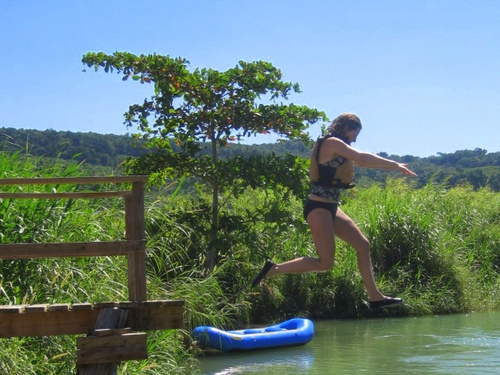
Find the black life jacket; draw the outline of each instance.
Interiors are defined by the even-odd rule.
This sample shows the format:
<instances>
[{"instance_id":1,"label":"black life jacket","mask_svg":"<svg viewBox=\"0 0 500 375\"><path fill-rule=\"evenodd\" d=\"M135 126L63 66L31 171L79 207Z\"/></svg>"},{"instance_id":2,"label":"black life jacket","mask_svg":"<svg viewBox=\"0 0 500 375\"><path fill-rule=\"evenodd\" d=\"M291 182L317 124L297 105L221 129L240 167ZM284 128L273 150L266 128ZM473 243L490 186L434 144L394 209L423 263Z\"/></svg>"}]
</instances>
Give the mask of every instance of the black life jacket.
<instances>
[{"instance_id":1,"label":"black life jacket","mask_svg":"<svg viewBox=\"0 0 500 375\"><path fill-rule=\"evenodd\" d=\"M349 143L341 137L329 134L320 136L317 140L316 151L315 159L318 166L318 174L319 176L318 181L312 183L322 186L329 187L347 189L353 188L355 185L352 183L346 184L340 179L335 177L338 167L344 164L347 160L344 156L340 156L325 163L321 164L319 162L319 154L320 148L323 142L327 139L333 137L340 139L345 142Z\"/></svg>"}]
</instances>

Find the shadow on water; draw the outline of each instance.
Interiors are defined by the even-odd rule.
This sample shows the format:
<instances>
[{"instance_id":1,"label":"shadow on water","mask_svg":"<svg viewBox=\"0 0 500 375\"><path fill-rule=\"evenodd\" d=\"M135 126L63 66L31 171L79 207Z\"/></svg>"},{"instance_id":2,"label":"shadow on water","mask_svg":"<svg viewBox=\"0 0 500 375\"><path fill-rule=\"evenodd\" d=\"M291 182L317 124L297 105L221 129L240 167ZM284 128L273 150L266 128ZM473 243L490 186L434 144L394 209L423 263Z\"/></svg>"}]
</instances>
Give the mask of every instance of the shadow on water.
<instances>
[{"instance_id":1,"label":"shadow on water","mask_svg":"<svg viewBox=\"0 0 500 375\"><path fill-rule=\"evenodd\" d=\"M199 358L202 375L265 374L401 374L500 374L500 311L475 314L405 318L379 319L344 321L333 320L315 322L315 338L305 346L241 353L224 353L211 351Z\"/></svg>"}]
</instances>

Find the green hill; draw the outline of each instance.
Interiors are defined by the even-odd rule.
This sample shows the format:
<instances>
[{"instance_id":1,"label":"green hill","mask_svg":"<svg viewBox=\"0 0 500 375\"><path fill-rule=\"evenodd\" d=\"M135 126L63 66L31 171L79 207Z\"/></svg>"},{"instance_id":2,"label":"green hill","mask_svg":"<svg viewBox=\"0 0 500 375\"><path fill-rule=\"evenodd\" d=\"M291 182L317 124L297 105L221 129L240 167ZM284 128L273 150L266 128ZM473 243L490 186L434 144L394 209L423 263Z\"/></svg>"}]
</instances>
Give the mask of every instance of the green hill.
<instances>
[{"instance_id":1,"label":"green hill","mask_svg":"<svg viewBox=\"0 0 500 375\"><path fill-rule=\"evenodd\" d=\"M148 151L142 147L142 142L129 134L124 135L104 134L85 132L56 131L51 129L42 131L38 130L6 128L0 128L0 139L3 143L3 151L9 152L22 150L28 154L38 157L66 159L84 162L88 165L115 169L128 157L137 157ZM380 153L380 155L398 161L408 163L419 176L417 180L417 187L423 186L431 179L437 183L445 183L451 186L470 183L475 189L483 187L488 187L495 191L500 191L500 152L489 153L485 150L477 148L473 150L460 150L453 153L440 153L436 156L431 156L423 158L409 155L402 156ZM238 155L250 155L266 153L281 155L288 153L309 159L310 148L299 141L287 141L270 144L251 145L231 144L222 152L222 157L230 157ZM356 183L361 186L367 186L375 182L384 183L387 175L386 171L358 168L356 172Z\"/></svg>"}]
</instances>

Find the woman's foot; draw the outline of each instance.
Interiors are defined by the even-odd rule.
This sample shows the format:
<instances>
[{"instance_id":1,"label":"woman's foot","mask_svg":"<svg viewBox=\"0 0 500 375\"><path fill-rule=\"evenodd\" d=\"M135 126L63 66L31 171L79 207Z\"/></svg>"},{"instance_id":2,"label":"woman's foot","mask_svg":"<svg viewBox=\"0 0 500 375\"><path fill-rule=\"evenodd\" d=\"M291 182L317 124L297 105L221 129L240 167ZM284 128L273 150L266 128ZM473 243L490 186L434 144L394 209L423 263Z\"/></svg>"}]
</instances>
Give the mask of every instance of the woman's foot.
<instances>
[{"instance_id":1,"label":"woman's foot","mask_svg":"<svg viewBox=\"0 0 500 375\"><path fill-rule=\"evenodd\" d=\"M252 288L257 286L264 277L265 279L265 277L269 271L275 264L269 260L267 260L265 264L259 273L254 279L252 282L251 286Z\"/></svg>"},{"instance_id":2,"label":"woman's foot","mask_svg":"<svg viewBox=\"0 0 500 375\"><path fill-rule=\"evenodd\" d=\"M397 305L402 303L404 301L400 298L385 297L384 299L376 301L369 301L369 304L371 309L376 309L384 307L392 306Z\"/></svg>"}]
</instances>

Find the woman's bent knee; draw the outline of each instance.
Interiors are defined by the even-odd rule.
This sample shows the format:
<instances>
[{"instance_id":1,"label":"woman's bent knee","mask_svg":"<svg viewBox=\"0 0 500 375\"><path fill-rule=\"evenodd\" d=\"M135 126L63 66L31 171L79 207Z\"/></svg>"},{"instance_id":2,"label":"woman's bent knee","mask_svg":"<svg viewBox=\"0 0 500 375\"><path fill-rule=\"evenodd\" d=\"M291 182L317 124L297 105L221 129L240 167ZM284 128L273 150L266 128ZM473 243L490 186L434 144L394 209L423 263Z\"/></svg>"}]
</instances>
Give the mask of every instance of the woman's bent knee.
<instances>
[{"instance_id":1,"label":"woman's bent knee","mask_svg":"<svg viewBox=\"0 0 500 375\"><path fill-rule=\"evenodd\" d=\"M361 242L355 247L355 251L359 254L357 255L368 255L370 254L371 246L368 240L364 239L366 240Z\"/></svg>"},{"instance_id":2,"label":"woman's bent knee","mask_svg":"<svg viewBox=\"0 0 500 375\"><path fill-rule=\"evenodd\" d=\"M333 268L334 264L334 260L333 259L331 260L318 260L318 272L325 272L329 271Z\"/></svg>"}]
</instances>

